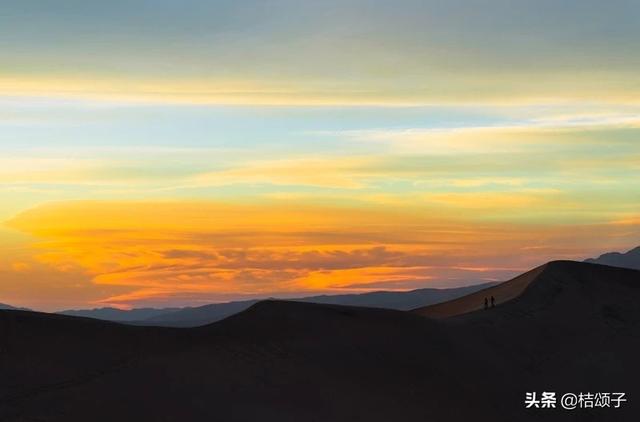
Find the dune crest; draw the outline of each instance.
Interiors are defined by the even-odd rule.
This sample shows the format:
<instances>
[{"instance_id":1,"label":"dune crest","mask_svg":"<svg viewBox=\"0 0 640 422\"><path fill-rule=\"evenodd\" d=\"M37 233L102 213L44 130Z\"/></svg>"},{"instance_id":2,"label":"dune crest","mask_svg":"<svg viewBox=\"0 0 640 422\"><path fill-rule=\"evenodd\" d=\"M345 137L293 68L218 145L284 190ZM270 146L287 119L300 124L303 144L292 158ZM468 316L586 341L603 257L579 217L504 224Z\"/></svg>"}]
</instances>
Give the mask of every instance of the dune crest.
<instances>
[{"instance_id":1,"label":"dune crest","mask_svg":"<svg viewBox=\"0 0 640 422\"><path fill-rule=\"evenodd\" d=\"M503 283L450 301L418 308L411 311L417 314L433 318L445 318L468 313L484 309L484 299L493 296L497 304L501 304L507 302L520 296L529 285L544 271L548 264L544 264Z\"/></svg>"}]
</instances>

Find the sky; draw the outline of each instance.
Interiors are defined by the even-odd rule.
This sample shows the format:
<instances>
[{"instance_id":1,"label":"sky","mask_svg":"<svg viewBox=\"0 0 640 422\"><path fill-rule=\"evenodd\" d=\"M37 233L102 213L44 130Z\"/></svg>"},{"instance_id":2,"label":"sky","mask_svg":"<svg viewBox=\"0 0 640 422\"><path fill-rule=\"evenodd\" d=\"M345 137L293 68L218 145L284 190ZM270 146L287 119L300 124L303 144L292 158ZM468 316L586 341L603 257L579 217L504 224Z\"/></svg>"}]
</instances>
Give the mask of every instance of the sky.
<instances>
[{"instance_id":1,"label":"sky","mask_svg":"<svg viewBox=\"0 0 640 422\"><path fill-rule=\"evenodd\" d=\"M491 280L503 280L552 259L584 259L608 251L630 249L640 243L640 4L635 1L550 0L384 1L362 0L314 1L25 0L4 6L0 16L0 302L42 310L104 307L182 306L258 297L287 297L466 285Z\"/></svg>"}]
</instances>

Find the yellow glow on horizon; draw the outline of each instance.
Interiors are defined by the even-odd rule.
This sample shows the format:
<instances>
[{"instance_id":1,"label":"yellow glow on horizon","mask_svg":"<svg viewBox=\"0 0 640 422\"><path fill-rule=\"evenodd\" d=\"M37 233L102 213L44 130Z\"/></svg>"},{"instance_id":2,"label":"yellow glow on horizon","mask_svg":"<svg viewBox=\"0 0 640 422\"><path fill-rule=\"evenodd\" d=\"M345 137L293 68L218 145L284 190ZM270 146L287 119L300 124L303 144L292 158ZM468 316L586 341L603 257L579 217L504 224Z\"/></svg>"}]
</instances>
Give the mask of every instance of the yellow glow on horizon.
<instances>
[{"instance_id":1,"label":"yellow glow on horizon","mask_svg":"<svg viewBox=\"0 0 640 422\"><path fill-rule=\"evenodd\" d=\"M626 231L624 224L593 226L589 233L579 233L572 225L548 226L483 222L470 203L479 201L478 196L453 198L452 205L469 211L453 218L454 213L415 208L323 206L302 202L268 202L260 204L205 202L78 201L44 205L21 214L8 222L8 226L34 237L36 243L24 246L22 255L8 260L5 269L28 284L33 276L40 277L44 266L69 278L87 277L92 282L84 285L85 294L93 294L93 303L125 307L165 301L243 296L264 296L415 288L423 286L430 280L483 279L496 279L502 272L515 273L553 257L574 257L584 237L594 236L603 231ZM502 202L501 206L529 206L518 201ZM509 257L514 267L504 269L504 257ZM531 249L530 241L536 238L542 243Z\"/></svg>"}]
</instances>

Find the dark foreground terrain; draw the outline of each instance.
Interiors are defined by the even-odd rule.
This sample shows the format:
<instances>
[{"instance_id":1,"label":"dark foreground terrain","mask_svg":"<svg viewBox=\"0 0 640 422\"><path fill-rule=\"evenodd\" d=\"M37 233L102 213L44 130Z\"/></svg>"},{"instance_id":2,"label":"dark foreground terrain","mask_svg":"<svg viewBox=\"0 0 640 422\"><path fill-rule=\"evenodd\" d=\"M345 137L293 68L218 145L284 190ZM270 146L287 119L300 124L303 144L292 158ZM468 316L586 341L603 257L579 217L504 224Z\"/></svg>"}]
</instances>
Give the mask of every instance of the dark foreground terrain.
<instances>
[{"instance_id":1,"label":"dark foreground terrain","mask_svg":"<svg viewBox=\"0 0 640 422\"><path fill-rule=\"evenodd\" d=\"M436 421L640 421L640 271L583 263L561 261L548 264L511 282L454 301L410 312L290 302L266 301L223 321L203 327L187 329L127 326L96 320L19 311L0 311L0 421ZM626 392L628 401L619 409L523 409L526 391L587 392ZM482 310L482 298L492 294L499 300L495 309Z\"/></svg>"}]
</instances>

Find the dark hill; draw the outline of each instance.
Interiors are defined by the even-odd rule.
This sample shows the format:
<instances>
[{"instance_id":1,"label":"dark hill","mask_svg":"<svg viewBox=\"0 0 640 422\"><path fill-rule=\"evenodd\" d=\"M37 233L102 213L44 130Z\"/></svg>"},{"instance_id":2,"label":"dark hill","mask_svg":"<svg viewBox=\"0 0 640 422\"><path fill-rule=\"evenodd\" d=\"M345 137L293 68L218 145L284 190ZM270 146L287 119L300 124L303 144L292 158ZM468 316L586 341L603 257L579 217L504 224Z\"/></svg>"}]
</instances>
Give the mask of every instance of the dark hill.
<instances>
[{"instance_id":1,"label":"dark hill","mask_svg":"<svg viewBox=\"0 0 640 422\"><path fill-rule=\"evenodd\" d=\"M266 301L216 324L190 329L179 329L127 326L93 320L16 311L0 311L0 421L192 421L209 420L232 421L506 421L635 421L639 419L638 354L640 350L640 272L582 263L552 262L538 270L520 294L488 311L474 311L446 319L431 319L411 312L290 302ZM626 392L629 400L621 409L566 410L524 410L525 391Z\"/></svg>"}]
</instances>

